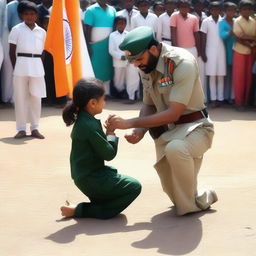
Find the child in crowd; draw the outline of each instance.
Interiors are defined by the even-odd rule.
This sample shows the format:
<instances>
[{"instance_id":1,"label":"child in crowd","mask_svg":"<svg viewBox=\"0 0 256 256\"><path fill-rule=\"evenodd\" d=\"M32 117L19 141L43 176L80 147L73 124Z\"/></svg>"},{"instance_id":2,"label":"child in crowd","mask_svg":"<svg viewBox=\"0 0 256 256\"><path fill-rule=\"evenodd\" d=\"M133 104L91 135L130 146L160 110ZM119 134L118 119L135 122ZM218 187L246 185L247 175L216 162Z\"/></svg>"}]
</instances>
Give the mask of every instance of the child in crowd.
<instances>
[{"instance_id":1,"label":"child in crowd","mask_svg":"<svg viewBox=\"0 0 256 256\"><path fill-rule=\"evenodd\" d=\"M239 2L240 15L234 22L234 26L233 31L237 38L234 48L233 67L233 83L235 98L235 103L238 110L243 110L245 104L247 104L250 96L252 84L252 70L253 60L256 48L256 20L250 16L253 8L253 3L248 0L243 0Z\"/></svg>"},{"instance_id":2,"label":"child in crowd","mask_svg":"<svg viewBox=\"0 0 256 256\"><path fill-rule=\"evenodd\" d=\"M233 48L235 40L235 38L233 30L233 24L235 13L236 13L237 5L231 2L225 2L224 5L224 11L225 15L223 19L219 21L219 34L220 36L223 40L225 46L226 56L226 63L227 71L225 79L224 94L224 99L229 103L233 103L234 97L234 95L232 87L232 74L233 52Z\"/></svg>"},{"instance_id":3,"label":"child in crowd","mask_svg":"<svg viewBox=\"0 0 256 256\"><path fill-rule=\"evenodd\" d=\"M155 37L156 36L158 24L158 16L153 13L149 12L150 5L150 1L148 0L138 0L136 3L137 7L139 11L133 18L131 22L131 27L132 29L136 28L140 26L146 26L152 28L155 33Z\"/></svg>"},{"instance_id":4,"label":"child in crowd","mask_svg":"<svg viewBox=\"0 0 256 256\"><path fill-rule=\"evenodd\" d=\"M158 22L157 39L159 42L163 42L168 44L171 45L171 39L170 22L170 18L172 14L175 10L177 5L177 1L175 0L165 0L164 2L165 12L159 16Z\"/></svg>"},{"instance_id":5,"label":"child in crowd","mask_svg":"<svg viewBox=\"0 0 256 256\"><path fill-rule=\"evenodd\" d=\"M210 92L210 97L211 103L208 105L211 107L219 107L224 100L224 77L226 74L226 70L225 49L223 41L219 35L219 26L218 22L220 21L221 4L218 2L211 2L209 6L210 16L202 21L201 29L202 35L202 48L201 52L202 60L206 62L205 69L205 74L209 76Z\"/></svg>"},{"instance_id":6,"label":"child in crowd","mask_svg":"<svg viewBox=\"0 0 256 256\"><path fill-rule=\"evenodd\" d=\"M71 170L71 175L75 184L90 200L90 202L83 202L75 206L71 205L67 200L67 205L61 207L62 215L66 217L76 217L106 219L111 218L117 215L130 205L141 192L141 186L138 181L130 177L118 174L116 169L105 165L104 160L111 161L116 155L117 151L118 139L115 135L114 131L110 130L106 130L106 134L104 133L100 122L94 116L101 113L105 105L105 93L103 83L95 79L89 79L85 80L80 80L75 87L73 91L73 101L63 109L63 119L67 126L74 125L71 135L72 141L72 146L70 158Z\"/></svg>"},{"instance_id":7,"label":"child in crowd","mask_svg":"<svg viewBox=\"0 0 256 256\"><path fill-rule=\"evenodd\" d=\"M139 90L139 85L140 81L138 69L132 64L128 63L125 53L119 49L119 45L122 43L125 36L128 32L125 29L127 22L125 16L117 16L114 22L114 26L116 30L110 34L109 41L109 52L113 59L114 73L114 85L118 92L120 96L124 95L125 89L128 95L129 99L126 103L134 103L136 98L135 95Z\"/></svg>"},{"instance_id":8,"label":"child in crowd","mask_svg":"<svg viewBox=\"0 0 256 256\"><path fill-rule=\"evenodd\" d=\"M18 132L14 138L18 139L26 137L26 124L28 119L30 122L31 136L40 139L44 139L43 135L39 133L39 122L41 114L41 98L46 97L46 93L44 75L44 70L41 57L43 51L46 34L45 30L41 28L36 24L37 16L37 7L33 2L27 1L21 1L18 6L18 11L23 22L13 27L9 35L10 51L10 57L14 69L13 76L14 102L16 119L16 127Z\"/></svg>"}]
</instances>

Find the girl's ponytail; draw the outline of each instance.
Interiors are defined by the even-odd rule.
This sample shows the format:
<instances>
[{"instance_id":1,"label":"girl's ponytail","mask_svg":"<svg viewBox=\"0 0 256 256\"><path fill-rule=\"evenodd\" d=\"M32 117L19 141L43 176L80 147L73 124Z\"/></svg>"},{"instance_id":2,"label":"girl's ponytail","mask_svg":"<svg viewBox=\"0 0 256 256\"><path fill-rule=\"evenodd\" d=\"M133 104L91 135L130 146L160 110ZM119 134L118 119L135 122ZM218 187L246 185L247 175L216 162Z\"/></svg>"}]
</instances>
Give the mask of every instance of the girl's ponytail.
<instances>
[{"instance_id":1,"label":"girl's ponytail","mask_svg":"<svg viewBox=\"0 0 256 256\"><path fill-rule=\"evenodd\" d=\"M72 125L75 121L77 117L78 111L78 107L76 107L73 101L72 102L65 106L65 108L63 110L62 116L64 121L66 125L67 126L68 126Z\"/></svg>"}]
</instances>

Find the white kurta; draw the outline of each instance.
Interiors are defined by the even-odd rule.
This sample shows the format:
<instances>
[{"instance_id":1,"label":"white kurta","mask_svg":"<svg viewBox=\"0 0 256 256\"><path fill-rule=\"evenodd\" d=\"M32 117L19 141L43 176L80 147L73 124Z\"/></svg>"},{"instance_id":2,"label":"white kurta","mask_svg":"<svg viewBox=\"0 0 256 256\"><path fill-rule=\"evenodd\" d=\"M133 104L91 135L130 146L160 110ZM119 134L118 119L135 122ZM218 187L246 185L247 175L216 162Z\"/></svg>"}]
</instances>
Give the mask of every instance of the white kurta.
<instances>
[{"instance_id":1,"label":"white kurta","mask_svg":"<svg viewBox=\"0 0 256 256\"><path fill-rule=\"evenodd\" d=\"M157 39L160 42L164 42L170 45L171 45L171 35L170 20L170 16L169 16L166 11L165 13L161 14L158 19ZM170 39L168 40L163 40L165 39Z\"/></svg>"},{"instance_id":2,"label":"white kurta","mask_svg":"<svg viewBox=\"0 0 256 256\"><path fill-rule=\"evenodd\" d=\"M138 14L139 11L135 9L133 9L129 12L125 9L117 12L117 16L124 16L126 18L127 22L125 29L127 31L131 31L132 29L131 25L133 17L137 14Z\"/></svg>"},{"instance_id":3,"label":"white kurta","mask_svg":"<svg viewBox=\"0 0 256 256\"><path fill-rule=\"evenodd\" d=\"M136 28L140 26L144 26L151 27L155 33L155 34L157 33L158 25L158 18L155 14L148 12L148 16L147 14L146 18L143 17L140 12L134 16L131 23L131 27L132 29Z\"/></svg>"},{"instance_id":4,"label":"white kurta","mask_svg":"<svg viewBox=\"0 0 256 256\"><path fill-rule=\"evenodd\" d=\"M213 20L212 16L209 16L209 17L203 20L200 31L206 34L207 39L206 40L206 51L207 61L205 67L205 74L209 76L225 76L226 74L226 60L225 49L223 41L220 37L219 34L219 24L218 24L221 18L220 15L217 23Z\"/></svg>"},{"instance_id":5,"label":"white kurta","mask_svg":"<svg viewBox=\"0 0 256 256\"><path fill-rule=\"evenodd\" d=\"M113 59L114 73L114 85L119 92L120 92L125 89L126 89L129 99L134 100L135 98L135 92L139 90L139 83L140 81L138 69L132 64L129 64L127 60L121 60L121 57L125 55L124 52L119 49L119 45L123 42L125 35L129 32L125 30L122 34L117 31L115 31L110 34L109 41L109 52Z\"/></svg>"}]
</instances>

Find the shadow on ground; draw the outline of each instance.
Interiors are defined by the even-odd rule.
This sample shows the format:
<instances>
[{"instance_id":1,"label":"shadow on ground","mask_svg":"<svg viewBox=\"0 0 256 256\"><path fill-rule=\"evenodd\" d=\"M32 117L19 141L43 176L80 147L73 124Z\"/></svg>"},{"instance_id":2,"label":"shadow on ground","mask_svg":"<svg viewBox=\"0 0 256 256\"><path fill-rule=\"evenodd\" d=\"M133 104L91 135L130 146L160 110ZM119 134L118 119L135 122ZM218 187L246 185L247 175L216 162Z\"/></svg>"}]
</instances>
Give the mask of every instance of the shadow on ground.
<instances>
[{"instance_id":1,"label":"shadow on ground","mask_svg":"<svg viewBox=\"0 0 256 256\"><path fill-rule=\"evenodd\" d=\"M2 142L6 144L14 145L18 145L27 144L27 141L29 141L33 139L35 139L35 138L30 136L26 136L25 138L18 139L14 139L14 137L12 137L0 138L0 142Z\"/></svg>"},{"instance_id":2,"label":"shadow on ground","mask_svg":"<svg viewBox=\"0 0 256 256\"><path fill-rule=\"evenodd\" d=\"M63 244L65 243L69 243L75 240L78 235L94 236L104 234L133 232L140 230L146 230L150 231L149 235L137 241L132 241L131 246L135 248L144 249L157 248L159 253L170 255L182 255L191 252L197 247L201 240L203 231L202 224L200 220L200 217L205 214L210 214L214 212L213 210L188 215L181 217L176 216L173 209L170 210L152 217L151 222L140 222L130 226L127 226L127 221L126 216L122 214L110 220L84 219L75 219L76 223L74 225L68 226L44 238L54 242ZM59 222L66 221L70 221L67 219L63 219Z\"/></svg>"}]
</instances>

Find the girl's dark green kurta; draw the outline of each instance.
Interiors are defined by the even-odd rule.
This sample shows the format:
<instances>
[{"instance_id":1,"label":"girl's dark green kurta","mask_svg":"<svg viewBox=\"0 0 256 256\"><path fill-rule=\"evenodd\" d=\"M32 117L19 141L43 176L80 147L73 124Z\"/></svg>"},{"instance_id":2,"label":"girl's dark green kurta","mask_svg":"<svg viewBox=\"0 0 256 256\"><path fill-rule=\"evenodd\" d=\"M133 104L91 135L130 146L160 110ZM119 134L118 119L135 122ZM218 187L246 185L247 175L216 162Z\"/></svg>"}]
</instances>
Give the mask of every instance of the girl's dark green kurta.
<instances>
[{"instance_id":1,"label":"girl's dark green kurta","mask_svg":"<svg viewBox=\"0 0 256 256\"><path fill-rule=\"evenodd\" d=\"M109 169L109 167L104 165L104 160L110 161L117 155L118 137L112 136L108 139L103 131L100 121L95 118L95 117L84 111L80 111L79 113L71 134L72 142L72 148L70 157L71 169L71 175L74 180L78 179L77 178L85 176L95 171L105 169Z\"/></svg>"}]
</instances>

